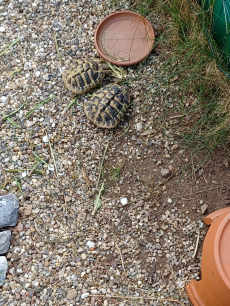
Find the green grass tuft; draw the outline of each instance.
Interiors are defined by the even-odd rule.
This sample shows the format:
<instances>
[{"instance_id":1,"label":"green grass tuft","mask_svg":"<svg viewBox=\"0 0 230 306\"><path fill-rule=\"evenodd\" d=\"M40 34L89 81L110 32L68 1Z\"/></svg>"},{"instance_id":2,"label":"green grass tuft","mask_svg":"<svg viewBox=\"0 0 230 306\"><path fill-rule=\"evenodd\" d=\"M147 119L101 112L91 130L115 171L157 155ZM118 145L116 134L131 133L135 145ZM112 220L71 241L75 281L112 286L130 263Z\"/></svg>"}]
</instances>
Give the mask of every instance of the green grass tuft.
<instances>
[{"instance_id":1,"label":"green grass tuft","mask_svg":"<svg viewBox=\"0 0 230 306\"><path fill-rule=\"evenodd\" d=\"M211 53L210 42L207 36L207 31L210 27L210 17L202 11L196 0L190 0L189 3L185 0L172 0L168 1L156 0L153 7L148 13L149 16L156 14L160 15L164 28L163 41L161 51L162 74L156 77L156 83L160 83L162 87L166 88L172 101L176 101L176 107L170 108L167 102L165 104L165 111L161 120L166 120L170 112L180 116L180 122L178 126L178 133L181 144L186 148L192 150L193 154L199 154L201 151L205 153L205 157L202 163L206 161L215 148L224 146L229 143L230 135L230 103L228 100L230 89L230 81L228 77L217 68L219 66L226 70L225 62L217 61L214 55L220 53L214 41L212 41L212 47L214 52ZM148 7L148 2L142 2L138 9L140 12L143 6ZM154 95L160 93L161 88L157 89L155 83L153 87L155 91ZM195 9L199 14L194 13Z\"/></svg>"}]
</instances>

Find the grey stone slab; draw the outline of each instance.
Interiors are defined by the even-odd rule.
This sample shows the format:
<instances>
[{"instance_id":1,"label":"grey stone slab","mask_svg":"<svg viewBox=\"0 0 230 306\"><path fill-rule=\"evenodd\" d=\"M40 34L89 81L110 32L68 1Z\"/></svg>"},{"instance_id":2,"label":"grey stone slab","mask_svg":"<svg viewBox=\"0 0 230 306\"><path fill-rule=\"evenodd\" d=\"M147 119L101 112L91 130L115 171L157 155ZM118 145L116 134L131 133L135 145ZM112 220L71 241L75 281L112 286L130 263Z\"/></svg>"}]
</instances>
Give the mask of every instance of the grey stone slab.
<instances>
[{"instance_id":1,"label":"grey stone slab","mask_svg":"<svg viewBox=\"0 0 230 306\"><path fill-rule=\"evenodd\" d=\"M8 267L8 265L7 260L5 256L0 256L0 286L3 285L4 282L6 278L6 274Z\"/></svg>"},{"instance_id":2,"label":"grey stone slab","mask_svg":"<svg viewBox=\"0 0 230 306\"><path fill-rule=\"evenodd\" d=\"M2 228L8 226L14 226L17 224L19 209L19 202L17 198L14 194L7 194L9 195L0 196L0 228Z\"/></svg>"},{"instance_id":3,"label":"grey stone slab","mask_svg":"<svg viewBox=\"0 0 230 306\"><path fill-rule=\"evenodd\" d=\"M0 254L4 254L9 250L11 238L11 232L10 230L7 230L0 232Z\"/></svg>"}]
</instances>

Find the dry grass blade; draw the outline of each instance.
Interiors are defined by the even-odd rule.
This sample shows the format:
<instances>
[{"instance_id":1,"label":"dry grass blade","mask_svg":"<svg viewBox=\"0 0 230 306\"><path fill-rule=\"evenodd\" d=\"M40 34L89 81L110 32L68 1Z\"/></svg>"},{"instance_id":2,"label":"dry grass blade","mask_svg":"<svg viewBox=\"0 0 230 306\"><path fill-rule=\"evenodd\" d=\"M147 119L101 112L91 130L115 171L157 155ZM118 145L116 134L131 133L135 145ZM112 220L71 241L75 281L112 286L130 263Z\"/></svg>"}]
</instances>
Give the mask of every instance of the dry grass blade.
<instances>
[{"instance_id":1,"label":"dry grass blade","mask_svg":"<svg viewBox=\"0 0 230 306\"><path fill-rule=\"evenodd\" d=\"M31 170L32 169L4 169L5 172L13 173L18 172L22 172L26 171L27 172Z\"/></svg>"},{"instance_id":2,"label":"dry grass blade","mask_svg":"<svg viewBox=\"0 0 230 306\"><path fill-rule=\"evenodd\" d=\"M51 153L52 158L54 163L55 170L57 178L58 178L58 175L56 162L52 147L50 142L49 140L49 145Z\"/></svg>"},{"instance_id":3,"label":"dry grass blade","mask_svg":"<svg viewBox=\"0 0 230 306\"><path fill-rule=\"evenodd\" d=\"M95 305L96 296L95 298L95 296L91 298L91 306Z\"/></svg>"},{"instance_id":4,"label":"dry grass blade","mask_svg":"<svg viewBox=\"0 0 230 306\"><path fill-rule=\"evenodd\" d=\"M107 63L109 67L112 71L112 76L116 77L117 78L122 80L127 76L127 72L123 69L125 68L119 67L114 65L109 62L107 62Z\"/></svg>"},{"instance_id":5,"label":"dry grass blade","mask_svg":"<svg viewBox=\"0 0 230 306\"><path fill-rule=\"evenodd\" d=\"M107 296L105 295L88 295L91 297L98 297L111 298L118 298L126 300L131 300L129 299L138 300L142 299L145 300L153 300L162 302L165 301L173 302L181 305L184 306L184 303L180 302L179 300L167 298L150 297L146 297L128 296L112 295Z\"/></svg>"},{"instance_id":6,"label":"dry grass blade","mask_svg":"<svg viewBox=\"0 0 230 306\"><path fill-rule=\"evenodd\" d=\"M55 45L58 57L61 64L62 66L63 64L62 57L61 56L58 45L56 37L56 35L54 35L54 37Z\"/></svg>"},{"instance_id":7,"label":"dry grass blade","mask_svg":"<svg viewBox=\"0 0 230 306\"><path fill-rule=\"evenodd\" d=\"M6 185L7 181L7 176L5 172L5 170L4 172L1 168L0 170L4 175L4 182L3 187L0 188L3 189L4 189Z\"/></svg>"},{"instance_id":8,"label":"dry grass blade","mask_svg":"<svg viewBox=\"0 0 230 306\"><path fill-rule=\"evenodd\" d=\"M106 152L108 148L109 144L109 142L112 136L112 133L110 138L110 139L109 139L104 151L104 152L101 162L99 172L98 180L97 181L96 188L97 190L100 180L101 174L104 161Z\"/></svg>"},{"instance_id":9,"label":"dry grass blade","mask_svg":"<svg viewBox=\"0 0 230 306\"><path fill-rule=\"evenodd\" d=\"M219 187L221 186L216 186L218 187L214 187L209 189L202 190L188 194L186 194L178 196L172 197L173 199L178 198L187 198L185 197L189 196L205 192L211 191L213 190L221 188Z\"/></svg>"},{"instance_id":10,"label":"dry grass blade","mask_svg":"<svg viewBox=\"0 0 230 306\"><path fill-rule=\"evenodd\" d=\"M6 49L1 52L0 55L1 56L5 54L9 49L20 41L20 38L17 39L13 42L7 47L6 48Z\"/></svg>"},{"instance_id":11,"label":"dry grass blade","mask_svg":"<svg viewBox=\"0 0 230 306\"><path fill-rule=\"evenodd\" d=\"M125 273L125 268L122 254L121 250L118 245L117 242L117 240L115 244L117 249L118 249L120 256L123 270Z\"/></svg>"},{"instance_id":12,"label":"dry grass blade","mask_svg":"<svg viewBox=\"0 0 230 306\"><path fill-rule=\"evenodd\" d=\"M82 173L83 177L89 187L90 184L90 180L87 175L85 171L84 167L82 167Z\"/></svg>"},{"instance_id":13,"label":"dry grass blade","mask_svg":"<svg viewBox=\"0 0 230 306\"><path fill-rule=\"evenodd\" d=\"M35 162L30 171L28 175L29 178L32 174L34 170L35 170L39 163L39 161L37 162Z\"/></svg>"},{"instance_id":14,"label":"dry grass blade","mask_svg":"<svg viewBox=\"0 0 230 306\"><path fill-rule=\"evenodd\" d=\"M99 193L96 195L94 202L94 208L92 214L92 216L94 216L96 212L101 206L101 199L100 201L101 194L102 190L103 192L104 187L104 183L102 183Z\"/></svg>"},{"instance_id":15,"label":"dry grass blade","mask_svg":"<svg viewBox=\"0 0 230 306\"><path fill-rule=\"evenodd\" d=\"M34 225L37 232L42 236L44 235L38 228L35 218L34 220Z\"/></svg>"},{"instance_id":16,"label":"dry grass blade","mask_svg":"<svg viewBox=\"0 0 230 306\"><path fill-rule=\"evenodd\" d=\"M198 248L200 235L200 231L198 231L198 234L195 248L192 258L194 259L196 255Z\"/></svg>"}]
</instances>

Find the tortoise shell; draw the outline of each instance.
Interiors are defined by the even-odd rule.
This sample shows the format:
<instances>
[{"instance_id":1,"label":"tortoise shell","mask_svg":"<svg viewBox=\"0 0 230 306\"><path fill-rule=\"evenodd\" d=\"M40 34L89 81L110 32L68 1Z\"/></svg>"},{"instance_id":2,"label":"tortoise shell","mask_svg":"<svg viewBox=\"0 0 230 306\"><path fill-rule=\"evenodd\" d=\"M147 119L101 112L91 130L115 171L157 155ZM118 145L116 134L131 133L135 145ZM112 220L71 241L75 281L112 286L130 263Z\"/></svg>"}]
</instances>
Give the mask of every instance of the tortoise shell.
<instances>
[{"instance_id":1,"label":"tortoise shell","mask_svg":"<svg viewBox=\"0 0 230 306\"><path fill-rule=\"evenodd\" d=\"M99 59L79 59L63 69L62 73L62 77L65 85L69 90L77 94L82 94L90 90L100 84L105 76L103 65Z\"/></svg>"},{"instance_id":2,"label":"tortoise shell","mask_svg":"<svg viewBox=\"0 0 230 306\"><path fill-rule=\"evenodd\" d=\"M105 86L94 93L90 100L85 104L84 110L87 118L91 121L96 125L100 127L107 128L114 128L118 124L120 120L124 115L128 108L130 104L130 96L128 90L128 88L124 86L120 86L116 84L111 84Z\"/></svg>"}]
</instances>

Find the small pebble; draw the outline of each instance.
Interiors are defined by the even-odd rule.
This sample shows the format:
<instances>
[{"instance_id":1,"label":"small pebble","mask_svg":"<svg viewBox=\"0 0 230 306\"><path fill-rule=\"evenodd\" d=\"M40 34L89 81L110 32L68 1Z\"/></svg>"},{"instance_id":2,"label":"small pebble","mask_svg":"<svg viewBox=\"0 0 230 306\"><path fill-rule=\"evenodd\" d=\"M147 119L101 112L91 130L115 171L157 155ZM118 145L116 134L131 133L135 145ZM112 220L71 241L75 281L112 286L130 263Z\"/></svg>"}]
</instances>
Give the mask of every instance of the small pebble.
<instances>
[{"instance_id":1,"label":"small pebble","mask_svg":"<svg viewBox=\"0 0 230 306\"><path fill-rule=\"evenodd\" d=\"M32 207L34 207L32 205L28 205L24 211L24 213L27 217L28 216L30 215L32 211Z\"/></svg>"},{"instance_id":2,"label":"small pebble","mask_svg":"<svg viewBox=\"0 0 230 306\"><path fill-rule=\"evenodd\" d=\"M85 294L84 292L81 296L81 299L84 299L88 297L89 295L89 293L87 291Z\"/></svg>"},{"instance_id":3,"label":"small pebble","mask_svg":"<svg viewBox=\"0 0 230 306\"><path fill-rule=\"evenodd\" d=\"M137 131L141 131L142 129L142 123L137 123L135 126L135 127Z\"/></svg>"},{"instance_id":4,"label":"small pebble","mask_svg":"<svg viewBox=\"0 0 230 306\"><path fill-rule=\"evenodd\" d=\"M48 170L53 172L55 169L53 165L49 165L48 168Z\"/></svg>"},{"instance_id":5,"label":"small pebble","mask_svg":"<svg viewBox=\"0 0 230 306\"><path fill-rule=\"evenodd\" d=\"M70 289L72 290L69 290L66 297L68 300L72 300L72 299L76 298L77 294L77 291L74 289Z\"/></svg>"},{"instance_id":6,"label":"small pebble","mask_svg":"<svg viewBox=\"0 0 230 306\"><path fill-rule=\"evenodd\" d=\"M10 230L6 230L1 232L0 233L0 254L5 254L8 250L10 246L11 235L11 231Z\"/></svg>"},{"instance_id":7,"label":"small pebble","mask_svg":"<svg viewBox=\"0 0 230 306\"><path fill-rule=\"evenodd\" d=\"M163 177L167 177L170 173L171 172L167 169L163 169L161 170L161 174Z\"/></svg>"},{"instance_id":8,"label":"small pebble","mask_svg":"<svg viewBox=\"0 0 230 306\"><path fill-rule=\"evenodd\" d=\"M93 250L95 247L95 243L91 241L87 241L87 243L86 244L89 249Z\"/></svg>"},{"instance_id":9,"label":"small pebble","mask_svg":"<svg viewBox=\"0 0 230 306\"><path fill-rule=\"evenodd\" d=\"M203 204L201 207L201 214L204 214L208 207L208 205L207 204Z\"/></svg>"},{"instance_id":10,"label":"small pebble","mask_svg":"<svg viewBox=\"0 0 230 306\"><path fill-rule=\"evenodd\" d=\"M127 198L122 198L121 197L120 202L122 205L126 205L128 202Z\"/></svg>"},{"instance_id":11,"label":"small pebble","mask_svg":"<svg viewBox=\"0 0 230 306\"><path fill-rule=\"evenodd\" d=\"M5 256L0 256L0 285L3 285L4 280L5 282L6 277L6 273L8 268L8 264Z\"/></svg>"},{"instance_id":12,"label":"small pebble","mask_svg":"<svg viewBox=\"0 0 230 306\"><path fill-rule=\"evenodd\" d=\"M82 253L81 256L82 260L85 260L87 257L88 256L84 253Z\"/></svg>"},{"instance_id":13,"label":"small pebble","mask_svg":"<svg viewBox=\"0 0 230 306\"><path fill-rule=\"evenodd\" d=\"M19 202L17 198L14 194L7 194L9 195L0 196L0 228L6 227L9 226L14 226L17 224L19 209Z\"/></svg>"},{"instance_id":14,"label":"small pebble","mask_svg":"<svg viewBox=\"0 0 230 306\"><path fill-rule=\"evenodd\" d=\"M48 143L49 142L49 138L48 135L44 135L46 136L43 136L42 140L43 138L43 142Z\"/></svg>"},{"instance_id":15,"label":"small pebble","mask_svg":"<svg viewBox=\"0 0 230 306\"><path fill-rule=\"evenodd\" d=\"M21 173L21 175L23 178L26 177L29 173L29 171L25 171Z\"/></svg>"},{"instance_id":16,"label":"small pebble","mask_svg":"<svg viewBox=\"0 0 230 306\"><path fill-rule=\"evenodd\" d=\"M2 96L1 99L2 102L5 103L7 102L7 97L6 96Z\"/></svg>"}]
</instances>

